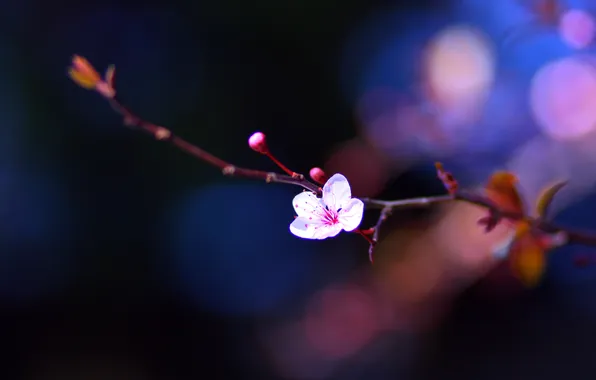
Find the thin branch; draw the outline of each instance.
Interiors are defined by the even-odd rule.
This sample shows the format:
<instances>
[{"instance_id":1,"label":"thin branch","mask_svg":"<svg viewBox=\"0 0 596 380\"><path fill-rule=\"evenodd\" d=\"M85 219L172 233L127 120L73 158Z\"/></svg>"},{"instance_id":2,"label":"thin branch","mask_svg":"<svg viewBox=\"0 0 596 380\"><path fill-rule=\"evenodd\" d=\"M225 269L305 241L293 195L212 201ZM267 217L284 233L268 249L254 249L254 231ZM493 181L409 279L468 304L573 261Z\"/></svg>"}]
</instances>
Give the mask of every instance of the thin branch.
<instances>
[{"instance_id":1,"label":"thin branch","mask_svg":"<svg viewBox=\"0 0 596 380\"><path fill-rule=\"evenodd\" d=\"M383 223L388 219L392 212L395 206L385 206L381 211L377 221L373 228L374 230L369 247L369 259L371 263L374 261L374 250L379 240L380 233L380 229Z\"/></svg>"},{"instance_id":2,"label":"thin branch","mask_svg":"<svg viewBox=\"0 0 596 380\"><path fill-rule=\"evenodd\" d=\"M287 174L262 171L238 167L196 146L174 134L167 128L154 124L139 117L117 99L114 86L115 70L113 65L109 66L103 78L99 74L85 58L75 55L68 73L74 82L84 88L95 90L109 101L112 108L123 117L124 124L134 129L140 130L149 134L159 141L165 141L196 158L220 169L224 175L263 180L267 182L285 183L302 187L320 196L322 191L319 185L307 180L304 175L291 171L270 153L262 133L255 133L249 140L249 144L252 149L267 156ZM436 163L437 175L447 190L447 195L388 201L367 198L361 199L367 207L382 210L374 227L368 231L357 230L369 243L369 257L372 262L374 249L379 239L381 226L395 209L414 207L424 207L438 203L460 201L486 208L489 216L480 219L479 224L484 224L487 232L504 219L523 221L529 224L533 230L549 234L563 233L565 243L591 245L596 245L596 236L568 230L546 221L542 214L537 218L531 218L522 213L513 213L501 209L484 195L460 190L459 185L451 173L445 171L441 163ZM325 176L321 169L313 168L310 174L314 181L322 183ZM546 211L548 204L558 189L554 187L551 195L544 199L545 203L542 208Z\"/></svg>"},{"instance_id":3,"label":"thin branch","mask_svg":"<svg viewBox=\"0 0 596 380\"><path fill-rule=\"evenodd\" d=\"M523 214L508 212L501 209L483 195L467 191L457 190L452 194L396 200L382 200L366 198L361 199L368 208L382 209L374 228L369 248L369 259L373 261L374 248L378 242L381 226L389 217L394 210L415 207L427 207L434 204L455 201L460 201L486 208L496 223L503 219L516 220L526 220L533 228L548 234L552 234L562 232L566 234L569 244L579 244L596 246L596 236L575 231L570 231L540 218L531 218ZM238 177L261 180L271 183L283 183L299 186L320 195L320 187L307 179L301 174L296 173L289 175L262 171L239 167L221 159L174 134L168 129L142 119L113 97L109 99L111 107L122 116L125 125L145 132L153 136L157 140L169 142L173 145L194 157L220 169L224 175Z\"/></svg>"},{"instance_id":4,"label":"thin branch","mask_svg":"<svg viewBox=\"0 0 596 380\"><path fill-rule=\"evenodd\" d=\"M400 209L416 207L426 207L434 204L452 201L457 201L464 202L485 208L489 211L490 217L495 219L495 224L504 219L519 221L523 220L529 223L532 228L548 234L564 233L567 237L567 244L579 244L583 245L596 246L596 235L577 231L572 231L541 218L533 218L520 213L509 212L501 209L492 202L486 197L477 193L462 191L458 191L451 195L445 195L398 200L387 201L367 198L362 199L366 207L371 208L376 208L382 210L376 224L373 228L374 232L372 239L374 243L369 246L369 256L371 256L378 239L379 229L394 209Z\"/></svg>"},{"instance_id":5,"label":"thin branch","mask_svg":"<svg viewBox=\"0 0 596 380\"><path fill-rule=\"evenodd\" d=\"M553 234L561 232L566 234L568 244L578 244L596 246L596 235L571 231L540 218L531 218L523 214L504 211L497 206L486 197L480 194L460 190L456 190L452 194L396 200L382 200L367 198L362 199L366 207L380 209L380 215L373 229L373 234L369 242L369 259L373 261L374 248L378 242L381 226L389 217L394 210L416 207L427 207L431 205L453 201L460 201L486 208L496 223L503 219L516 220L526 220L533 228L548 234ZM271 183L283 183L299 186L320 195L320 186L306 179L304 175L296 173L291 175L262 171L239 167L221 159L174 134L168 129L142 119L114 97L109 99L110 104L114 110L122 116L125 125L145 132L153 136L156 140L168 142L194 157L220 169L224 175L238 177L261 180Z\"/></svg>"},{"instance_id":6,"label":"thin branch","mask_svg":"<svg viewBox=\"0 0 596 380\"><path fill-rule=\"evenodd\" d=\"M360 198L368 208L374 208L379 209L392 208L390 209L401 208L426 207L432 204L443 202L453 201L454 197L451 195L443 195L439 196L423 197L398 200L393 200L389 201L367 198Z\"/></svg>"},{"instance_id":7,"label":"thin branch","mask_svg":"<svg viewBox=\"0 0 596 380\"><path fill-rule=\"evenodd\" d=\"M145 132L153 136L156 140L168 142L183 151L194 157L220 169L224 175L245 178L263 180L268 183L284 183L299 186L316 193L320 193L320 187L307 179L301 174L296 173L292 176L284 174L256 170L239 167L221 159L176 135L166 128L152 123L141 118L134 113L127 107L122 104L115 96L108 100L113 109L123 117L123 121L125 125Z\"/></svg>"}]
</instances>

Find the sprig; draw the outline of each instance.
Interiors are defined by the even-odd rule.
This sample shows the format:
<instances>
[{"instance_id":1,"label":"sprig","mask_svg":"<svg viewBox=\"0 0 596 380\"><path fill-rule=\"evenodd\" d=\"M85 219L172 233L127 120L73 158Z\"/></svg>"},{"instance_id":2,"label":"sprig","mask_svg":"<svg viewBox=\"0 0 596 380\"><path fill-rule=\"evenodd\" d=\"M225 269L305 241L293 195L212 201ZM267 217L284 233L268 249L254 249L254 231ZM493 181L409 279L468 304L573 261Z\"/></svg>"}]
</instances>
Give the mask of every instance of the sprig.
<instances>
[{"instance_id":1,"label":"sprig","mask_svg":"<svg viewBox=\"0 0 596 380\"><path fill-rule=\"evenodd\" d=\"M564 186L566 182L559 182L546 189L539 198L534 211L535 216L529 215L516 187L517 177L511 172L496 172L489 179L483 191L468 191L461 189L457 180L450 172L446 171L441 163L436 163L437 177L443 184L447 193L442 195L397 200L361 199L366 209L375 209L380 210L376 223L368 229L357 228L348 230L359 234L365 238L369 244L369 259L373 261L374 249L379 240L382 225L397 210L415 207L426 207L436 204L450 202L464 202L485 208L488 213L477 222L488 233L501 223L507 223L513 232L503 246L510 259L512 269L521 281L530 286L537 284L545 268L545 254L552 249L567 244L579 244L596 246L596 235L569 230L553 223L547 217L548 209L555 196ZM323 170L317 167L312 168L309 173L311 181L302 174L291 170L277 159L272 153L267 143L265 133L255 132L248 140L249 147L256 152L266 156L281 169L281 173L262 171L237 166L218 157L187 141L166 128L143 119L117 99L115 83L115 68L112 64L102 77L85 58L75 55L68 73L72 80L83 88L94 90L106 99L114 110L122 116L122 121L125 126L147 133L157 140L166 142L200 160L221 170L224 175L232 177L241 177L260 180L270 183L282 183L302 187L318 198L324 197L323 189L330 179ZM321 217L339 217L330 214ZM319 236L310 238L320 239L325 237ZM337 213L342 209L339 204Z\"/></svg>"}]
</instances>

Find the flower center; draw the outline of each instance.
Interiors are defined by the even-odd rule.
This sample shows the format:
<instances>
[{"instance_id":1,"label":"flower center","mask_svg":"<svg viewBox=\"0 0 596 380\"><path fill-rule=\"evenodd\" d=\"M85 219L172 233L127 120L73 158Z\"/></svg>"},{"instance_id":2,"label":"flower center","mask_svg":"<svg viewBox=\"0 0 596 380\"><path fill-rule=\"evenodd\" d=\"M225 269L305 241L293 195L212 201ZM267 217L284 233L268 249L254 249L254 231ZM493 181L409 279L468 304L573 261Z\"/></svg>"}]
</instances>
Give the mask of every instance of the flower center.
<instances>
[{"instance_id":1,"label":"flower center","mask_svg":"<svg viewBox=\"0 0 596 380\"><path fill-rule=\"evenodd\" d=\"M338 223L339 222L339 218L338 213L341 209L337 210L338 211L330 210L326 205L322 217L323 223L326 225L334 225Z\"/></svg>"}]
</instances>

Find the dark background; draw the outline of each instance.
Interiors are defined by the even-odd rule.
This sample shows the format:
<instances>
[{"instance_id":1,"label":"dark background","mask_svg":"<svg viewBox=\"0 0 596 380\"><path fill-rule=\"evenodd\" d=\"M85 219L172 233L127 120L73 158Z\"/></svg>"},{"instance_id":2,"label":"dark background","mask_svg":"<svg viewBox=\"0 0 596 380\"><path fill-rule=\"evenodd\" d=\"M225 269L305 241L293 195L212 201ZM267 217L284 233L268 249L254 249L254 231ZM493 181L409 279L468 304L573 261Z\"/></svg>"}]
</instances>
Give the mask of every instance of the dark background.
<instances>
[{"instance_id":1,"label":"dark background","mask_svg":"<svg viewBox=\"0 0 596 380\"><path fill-rule=\"evenodd\" d=\"M306 173L313 166L353 168L354 173L375 171L372 163L359 164L333 156L340 145L362 134L355 110L361 80L378 46L394 46L400 76L386 81L408 93L417 82L415 45L397 45L396 38L413 35L412 42L433 35L439 26L469 18L482 26L482 16L495 11L443 1L298 0L133 2L26 1L2 3L0 15L0 280L0 341L4 348L0 379L268 379L295 378L346 379L592 379L596 368L595 269L573 267L571 254L589 252L589 248L570 248L553 254L543 283L535 290L517 290L508 296L492 297L473 287L462 286L441 303L451 305L426 329L406 327L381 334L363 356L345 356L326 369L316 351L294 367L271 359L281 346L263 344L266 334L304 311L306 300L320 289L358 273L365 279L373 271L367 257L367 243L348 233L328 241L302 241L289 234L287 227L293 216L290 200L300 189L220 176L219 170L124 126L103 98L72 83L65 74L73 53L85 56L101 71L110 63L116 64L118 97L146 119L166 126L186 139L235 164L272 171L275 166L246 147L247 137L256 130L264 131L276 156L294 170ZM493 169L505 166L510 152L537 131L533 126L474 138L446 157L437 150L398 154L383 169L383 185L366 187L366 176L357 181L365 194L389 199L442 193L431 163L444 158L465 184L480 184ZM589 185L581 196L562 209L557 220L575 227L594 228L595 200ZM438 214L432 210L399 213L387 228L433 225ZM529 81L530 64L520 64L520 92ZM535 52L544 61L553 56L543 44ZM434 22L418 23L411 15L432 15ZM508 71L518 67L512 60L502 59Z\"/></svg>"}]
</instances>

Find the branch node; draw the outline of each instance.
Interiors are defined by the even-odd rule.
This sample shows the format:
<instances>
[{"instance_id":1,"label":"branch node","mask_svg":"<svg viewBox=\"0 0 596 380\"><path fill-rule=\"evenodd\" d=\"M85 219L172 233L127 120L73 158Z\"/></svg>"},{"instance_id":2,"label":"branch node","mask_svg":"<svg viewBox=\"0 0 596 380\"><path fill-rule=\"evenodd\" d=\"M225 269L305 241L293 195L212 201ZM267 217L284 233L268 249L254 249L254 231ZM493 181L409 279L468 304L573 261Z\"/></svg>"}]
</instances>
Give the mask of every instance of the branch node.
<instances>
[{"instance_id":1,"label":"branch node","mask_svg":"<svg viewBox=\"0 0 596 380\"><path fill-rule=\"evenodd\" d=\"M138 123L138 118L135 117L131 115L124 115L123 118L123 123L125 126L132 127L136 126Z\"/></svg>"},{"instance_id":2,"label":"branch node","mask_svg":"<svg viewBox=\"0 0 596 380\"><path fill-rule=\"evenodd\" d=\"M165 140L169 139L172 135L171 131L163 127L159 126L158 126L154 133L156 140Z\"/></svg>"},{"instance_id":3,"label":"branch node","mask_svg":"<svg viewBox=\"0 0 596 380\"><path fill-rule=\"evenodd\" d=\"M114 66L109 66L103 78L85 58L75 55L72 60L72 65L67 73L74 82L85 89L97 91L106 99L115 112L122 116L122 121L125 126L149 134L157 140L166 140L180 150L221 170L223 175L240 177L299 186L321 198L322 192L321 186L328 181L322 169L314 167L309 173L313 183L303 175L290 170L271 154L267 145L266 136L260 132L256 132L250 137L248 142L251 149L266 156L282 169L283 173L268 172L235 166L172 133L169 129L142 119L117 99L114 87ZM386 221L393 210L409 207L417 207L446 202L461 201L488 209L488 215L477 221L489 232L504 219L525 224L536 232L541 232L540 243L548 249L568 244L580 244L596 246L596 235L570 231L545 220L546 213L555 194L564 186L565 182L557 183L546 189L540 198L537 207L537 218L528 217L521 211L510 211L493 202L491 198L480 194L470 193L460 190L458 182L451 173L446 171L441 163L436 162L435 166L438 176L449 194L445 195L388 201L362 198L367 208L381 209L376 225L368 230L355 230L370 242L369 255L372 263L374 249L379 239L381 225ZM515 188L516 177L511 173L499 172L497 178L495 175L485 190L490 189L501 192L517 205L522 203Z\"/></svg>"},{"instance_id":4,"label":"branch node","mask_svg":"<svg viewBox=\"0 0 596 380\"><path fill-rule=\"evenodd\" d=\"M233 165L227 165L229 166L225 166L222 170L223 175L229 176L233 176L234 175L236 171L236 167Z\"/></svg>"}]
</instances>

